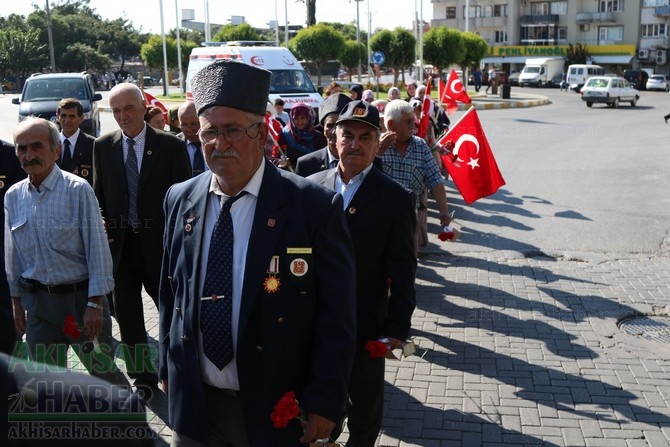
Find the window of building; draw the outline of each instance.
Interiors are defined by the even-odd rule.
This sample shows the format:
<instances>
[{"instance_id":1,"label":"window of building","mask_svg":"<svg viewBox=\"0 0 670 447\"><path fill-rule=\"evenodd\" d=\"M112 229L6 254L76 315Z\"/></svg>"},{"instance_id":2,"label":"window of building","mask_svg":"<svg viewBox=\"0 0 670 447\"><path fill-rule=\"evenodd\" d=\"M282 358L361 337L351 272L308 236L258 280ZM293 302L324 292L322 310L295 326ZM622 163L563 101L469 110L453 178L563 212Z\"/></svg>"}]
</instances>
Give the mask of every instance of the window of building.
<instances>
[{"instance_id":1,"label":"window of building","mask_svg":"<svg viewBox=\"0 0 670 447\"><path fill-rule=\"evenodd\" d=\"M496 4L498 5L493 5L493 16L496 17L507 17L507 4Z\"/></svg>"},{"instance_id":2,"label":"window of building","mask_svg":"<svg viewBox=\"0 0 670 447\"><path fill-rule=\"evenodd\" d=\"M599 27L598 32L600 42L601 41L619 41L623 40L623 26L614 26L610 27Z\"/></svg>"},{"instance_id":3,"label":"window of building","mask_svg":"<svg viewBox=\"0 0 670 447\"><path fill-rule=\"evenodd\" d=\"M484 17L492 17L492 6L490 5L486 5L488 6L484 6L483 13L484 13Z\"/></svg>"},{"instance_id":4,"label":"window of building","mask_svg":"<svg viewBox=\"0 0 670 447\"><path fill-rule=\"evenodd\" d=\"M567 41L567 27L558 27L557 30L557 39L560 41Z\"/></svg>"},{"instance_id":5,"label":"window of building","mask_svg":"<svg viewBox=\"0 0 670 447\"><path fill-rule=\"evenodd\" d=\"M623 0L599 0L598 5L598 12L623 12Z\"/></svg>"},{"instance_id":6,"label":"window of building","mask_svg":"<svg viewBox=\"0 0 670 447\"><path fill-rule=\"evenodd\" d=\"M474 6L470 6L469 8L469 12L466 17L473 18L477 18L482 17L483 12L481 6L476 5ZM465 11L465 6L464 9L464 17L466 16Z\"/></svg>"},{"instance_id":7,"label":"window of building","mask_svg":"<svg viewBox=\"0 0 670 447\"><path fill-rule=\"evenodd\" d=\"M668 36L668 25L663 23L659 24L642 24L641 31L642 37L659 37Z\"/></svg>"},{"instance_id":8,"label":"window of building","mask_svg":"<svg viewBox=\"0 0 670 447\"><path fill-rule=\"evenodd\" d=\"M568 2L566 1L555 1L557 2L552 2L550 5L550 10L551 14L562 15L566 15L568 10Z\"/></svg>"},{"instance_id":9,"label":"window of building","mask_svg":"<svg viewBox=\"0 0 670 447\"><path fill-rule=\"evenodd\" d=\"M495 31L494 40L495 43L507 43L507 32L503 30L501 31Z\"/></svg>"},{"instance_id":10,"label":"window of building","mask_svg":"<svg viewBox=\"0 0 670 447\"><path fill-rule=\"evenodd\" d=\"M549 14L550 7L549 6L549 2L533 2L535 3L531 3L531 15L544 15Z\"/></svg>"},{"instance_id":11,"label":"window of building","mask_svg":"<svg viewBox=\"0 0 670 447\"><path fill-rule=\"evenodd\" d=\"M456 7L446 7L446 19L455 19L456 17Z\"/></svg>"},{"instance_id":12,"label":"window of building","mask_svg":"<svg viewBox=\"0 0 670 447\"><path fill-rule=\"evenodd\" d=\"M669 4L668 0L644 0L643 3L643 7L655 7L666 6Z\"/></svg>"}]
</instances>

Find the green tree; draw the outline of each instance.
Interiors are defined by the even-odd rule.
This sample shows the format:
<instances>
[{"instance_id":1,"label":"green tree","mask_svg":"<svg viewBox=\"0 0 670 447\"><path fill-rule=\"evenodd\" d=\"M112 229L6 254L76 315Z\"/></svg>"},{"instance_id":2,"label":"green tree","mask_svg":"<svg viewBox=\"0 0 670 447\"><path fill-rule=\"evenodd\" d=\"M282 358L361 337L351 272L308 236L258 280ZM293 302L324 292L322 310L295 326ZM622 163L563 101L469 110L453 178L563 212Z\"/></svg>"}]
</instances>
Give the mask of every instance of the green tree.
<instances>
[{"instance_id":1,"label":"green tree","mask_svg":"<svg viewBox=\"0 0 670 447\"><path fill-rule=\"evenodd\" d=\"M402 72L403 85L405 83L404 72L415 63L414 49L416 46L416 40L411 32L403 28L398 27L393 32L393 36L391 42L391 61L389 65L394 68L394 84L397 84L399 75Z\"/></svg>"},{"instance_id":2,"label":"green tree","mask_svg":"<svg viewBox=\"0 0 670 447\"><path fill-rule=\"evenodd\" d=\"M48 48L39 41L39 30L33 29L26 31L14 29L9 30L0 30L0 64L4 70L12 73L17 76L19 86L22 86L22 82L30 73L39 71L49 63Z\"/></svg>"},{"instance_id":3,"label":"green tree","mask_svg":"<svg viewBox=\"0 0 670 447\"><path fill-rule=\"evenodd\" d=\"M152 35L149 39L149 41L142 46L140 51L142 59L147 67L151 69L161 69L164 67L163 48L163 41L160 35ZM174 38L166 36L166 51L168 68L174 68L178 67L177 52L176 42Z\"/></svg>"},{"instance_id":4,"label":"green tree","mask_svg":"<svg viewBox=\"0 0 670 447\"><path fill-rule=\"evenodd\" d=\"M128 20L121 18L115 20L103 22L98 36L97 47L100 52L106 54L114 60L120 60L121 64L120 70L125 71L124 67L126 60L139 56L142 44L148 41L150 35L140 34Z\"/></svg>"},{"instance_id":5,"label":"green tree","mask_svg":"<svg viewBox=\"0 0 670 447\"><path fill-rule=\"evenodd\" d=\"M260 40L258 33L247 23L243 23L239 25L226 24L212 37L212 40L217 42L238 41L256 41Z\"/></svg>"},{"instance_id":6,"label":"green tree","mask_svg":"<svg viewBox=\"0 0 670 447\"><path fill-rule=\"evenodd\" d=\"M368 60L367 49L365 45L361 43L360 44L353 40L347 40L342 54L339 59L340 62L347 70L350 82L352 79L352 73L358 69L359 62L364 65Z\"/></svg>"},{"instance_id":7,"label":"green tree","mask_svg":"<svg viewBox=\"0 0 670 447\"><path fill-rule=\"evenodd\" d=\"M568 66L572 64L586 64L586 61L592 57L586 46L581 44L580 42L575 45L569 44L568 52L567 52L565 64Z\"/></svg>"},{"instance_id":8,"label":"green tree","mask_svg":"<svg viewBox=\"0 0 670 447\"><path fill-rule=\"evenodd\" d=\"M398 78L401 72L404 80L404 70L412 65L415 59L414 54L414 49L416 44L416 40L410 32L402 28L397 28L393 31L383 30L375 34L371 39L370 44L372 51L381 51L385 56L385 65L394 69L394 84L398 84Z\"/></svg>"},{"instance_id":9,"label":"green tree","mask_svg":"<svg viewBox=\"0 0 670 447\"><path fill-rule=\"evenodd\" d=\"M312 27L300 30L294 38L288 43L291 50L299 59L303 59L314 64L317 70L317 85L321 85L321 73L326 63L330 60L339 59L345 47L345 40L343 35L330 26L322 24L318 24Z\"/></svg>"},{"instance_id":10,"label":"green tree","mask_svg":"<svg viewBox=\"0 0 670 447\"><path fill-rule=\"evenodd\" d=\"M471 32L463 32L462 35L464 45L466 49L466 54L460 64L462 68L471 67L479 64L481 60L485 57L488 52L488 43L478 34Z\"/></svg>"},{"instance_id":11,"label":"green tree","mask_svg":"<svg viewBox=\"0 0 670 447\"><path fill-rule=\"evenodd\" d=\"M61 68L65 71L75 72L83 70L102 72L107 71L112 65L112 60L106 55L99 52L95 49L85 44L77 43L67 47L65 52L61 56Z\"/></svg>"},{"instance_id":12,"label":"green tree","mask_svg":"<svg viewBox=\"0 0 670 447\"><path fill-rule=\"evenodd\" d=\"M447 68L454 64L460 64L464 61L467 51L462 34L460 31L443 27L438 28L433 28L424 35L424 48L423 52L425 61L439 69Z\"/></svg>"}]
</instances>

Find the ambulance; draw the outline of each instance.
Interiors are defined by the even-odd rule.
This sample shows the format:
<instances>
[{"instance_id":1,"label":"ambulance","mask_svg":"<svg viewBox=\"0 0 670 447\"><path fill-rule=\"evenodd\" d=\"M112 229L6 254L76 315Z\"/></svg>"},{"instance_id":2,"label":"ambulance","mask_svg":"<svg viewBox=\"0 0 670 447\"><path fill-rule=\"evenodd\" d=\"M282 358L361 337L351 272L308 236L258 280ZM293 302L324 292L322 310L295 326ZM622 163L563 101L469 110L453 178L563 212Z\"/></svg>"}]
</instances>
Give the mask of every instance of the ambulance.
<instances>
[{"instance_id":1,"label":"ambulance","mask_svg":"<svg viewBox=\"0 0 670 447\"><path fill-rule=\"evenodd\" d=\"M272 71L271 83L268 101L273 104L276 98L281 98L284 102L287 110L297 103L305 103L314 108L317 116L319 107L323 100L321 95L314 86L308 74L296 58L287 48L275 46L275 42L251 41L237 41L233 42L216 42L204 43L205 46L192 49L189 60L186 81L186 95L188 100L193 100L191 83L195 74L205 66L217 60L226 59L238 60L250 65ZM255 88L251 84L250 89Z\"/></svg>"}]
</instances>

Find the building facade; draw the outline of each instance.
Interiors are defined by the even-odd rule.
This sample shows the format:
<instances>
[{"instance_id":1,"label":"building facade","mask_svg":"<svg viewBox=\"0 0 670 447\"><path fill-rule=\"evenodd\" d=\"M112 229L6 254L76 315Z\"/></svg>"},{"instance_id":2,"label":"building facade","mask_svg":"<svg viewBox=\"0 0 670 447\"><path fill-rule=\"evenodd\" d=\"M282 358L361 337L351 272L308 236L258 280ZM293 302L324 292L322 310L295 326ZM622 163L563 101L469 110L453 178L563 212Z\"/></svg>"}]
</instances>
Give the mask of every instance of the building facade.
<instances>
[{"instance_id":1,"label":"building facade","mask_svg":"<svg viewBox=\"0 0 670 447\"><path fill-rule=\"evenodd\" d=\"M500 66L511 72L521 68L528 57L566 55L570 44L581 44L586 46L592 57L591 62L602 66L611 71L621 71L627 68L645 68L657 73L668 74L670 68L668 62L670 11L670 0L576 0L548 1L512 0L432 0L433 12L432 28L444 26L477 33L489 43L489 53L482 63Z\"/></svg>"}]
</instances>

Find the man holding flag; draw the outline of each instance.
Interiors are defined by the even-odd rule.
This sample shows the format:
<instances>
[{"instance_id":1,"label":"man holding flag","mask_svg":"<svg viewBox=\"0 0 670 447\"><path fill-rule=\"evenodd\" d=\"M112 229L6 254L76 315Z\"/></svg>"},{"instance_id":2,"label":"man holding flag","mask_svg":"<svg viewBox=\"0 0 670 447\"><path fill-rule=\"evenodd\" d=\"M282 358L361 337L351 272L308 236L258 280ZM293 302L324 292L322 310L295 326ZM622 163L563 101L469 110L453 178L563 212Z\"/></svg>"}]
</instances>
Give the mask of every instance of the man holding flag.
<instances>
[{"instance_id":1,"label":"man holding flag","mask_svg":"<svg viewBox=\"0 0 670 447\"><path fill-rule=\"evenodd\" d=\"M425 141L414 134L415 125L413 108L406 102L401 100L393 100L385 108L385 123L388 131L393 133L396 138L395 143L386 149L380 148L378 153L382 158L384 172L399 183L408 191L414 194L416 210L420 203L419 198L424 186L430 190L438 205L440 224L442 226L448 225L451 219L449 215L446 193L438 165ZM418 241L420 225L417 225L417 231L415 231L415 254L418 254Z\"/></svg>"}]
</instances>

